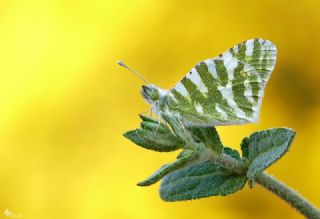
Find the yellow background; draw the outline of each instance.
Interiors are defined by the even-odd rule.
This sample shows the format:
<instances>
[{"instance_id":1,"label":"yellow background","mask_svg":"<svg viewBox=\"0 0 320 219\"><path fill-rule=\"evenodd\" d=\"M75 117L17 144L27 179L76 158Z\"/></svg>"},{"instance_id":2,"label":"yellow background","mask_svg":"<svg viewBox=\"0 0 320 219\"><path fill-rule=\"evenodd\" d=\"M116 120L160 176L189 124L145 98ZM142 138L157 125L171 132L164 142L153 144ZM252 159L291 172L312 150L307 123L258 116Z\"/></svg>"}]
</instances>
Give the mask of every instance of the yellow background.
<instances>
[{"instance_id":1,"label":"yellow background","mask_svg":"<svg viewBox=\"0 0 320 219\"><path fill-rule=\"evenodd\" d=\"M198 218L204 219L221 218L303 218L285 203L258 185L252 189L246 188L240 192L226 197L213 197L195 201L168 203L161 201L158 195L159 184L146 188L139 188L135 184L146 177L164 163L172 161L177 153L158 153L142 149L122 137L122 133L138 126L138 114L150 109L139 94L142 81L132 74L116 65L116 60L121 59L156 85L169 89L198 61L215 56L241 41L256 37L272 40L278 46L278 59L276 67L267 87L258 124L237 126L218 127L224 143L238 149L241 139L255 130L286 126L294 128L298 133L289 153L267 171L297 190L316 205L320 207L320 159L320 91L320 2L315 0L293 1L276 0L260 1L201 1L164 0L160 1L134 0L103 1L95 0L0 0L0 218L8 218L2 213L7 209L12 212L12 217L27 219L86 219L119 218L142 219L146 218L167 219Z\"/></svg>"}]
</instances>

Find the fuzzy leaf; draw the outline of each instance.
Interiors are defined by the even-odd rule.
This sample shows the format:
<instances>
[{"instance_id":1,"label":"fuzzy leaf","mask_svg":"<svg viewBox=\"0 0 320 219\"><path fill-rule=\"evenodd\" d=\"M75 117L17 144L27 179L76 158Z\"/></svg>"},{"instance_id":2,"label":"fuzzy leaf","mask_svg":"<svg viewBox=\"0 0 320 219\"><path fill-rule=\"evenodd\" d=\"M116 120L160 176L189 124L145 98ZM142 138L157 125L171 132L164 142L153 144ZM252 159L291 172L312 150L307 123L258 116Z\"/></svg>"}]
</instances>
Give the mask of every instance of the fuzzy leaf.
<instances>
[{"instance_id":1,"label":"fuzzy leaf","mask_svg":"<svg viewBox=\"0 0 320 219\"><path fill-rule=\"evenodd\" d=\"M248 168L247 175L248 179L252 179L264 171L268 167L282 157L287 151L289 147L293 140L295 133L292 129L286 128L276 128L274 129L270 129L265 131L257 132L253 133L247 140L248 146L247 145L248 150L245 154L247 153L250 164Z\"/></svg>"},{"instance_id":2,"label":"fuzzy leaf","mask_svg":"<svg viewBox=\"0 0 320 219\"><path fill-rule=\"evenodd\" d=\"M163 178L166 175L175 170L179 168L186 163L196 158L197 156L197 154L193 151L189 150L185 150L183 154L180 155L176 161L168 164L163 165L162 167L145 180L136 184L139 186L148 186L153 184L157 182Z\"/></svg>"},{"instance_id":3,"label":"fuzzy leaf","mask_svg":"<svg viewBox=\"0 0 320 219\"><path fill-rule=\"evenodd\" d=\"M159 120L156 119L151 117L147 116L140 114L142 115L139 115L142 120L141 125L140 125L142 129L146 129L154 132L155 134L159 132L162 133L172 133L169 127L165 124Z\"/></svg>"},{"instance_id":4,"label":"fuzzy leaf","mask_svg":"<svg viewBox=\"0 0 320 219\"><path fill-rule=\"evenodd\" d=\"M238 151L233 149L229 147L224 147L223 149L223 153L228 155L238 160L242 159L240 157L240 155Z\"/></svg>"},{"instance_id":5,"label":"fuzzy leaf","mask_svg":"<svg viewBox=\"0 0 320 219\"><path fill-rule=\"evenodd\" d=\"M240 144L242 152L242 157L247 158L249 157L249 138L247 137L243 139L241 145Z\"/></svg>"},{"instance_id":6,"label":"fuzzy leaf","mask_svg":"<svg viewBox=\"0 0 320 219\"><path fill-rule=\"evenodd\" d=\"M216 127L200 127L202 128L196 127L191 127L187 129L193 134L194 141L197 142L201 142L205 144L206 146L207 147L214 151L218 154L221 154L223 150L223 145L221 141L218 133L215 128Z\"/></svg>"},{"instance_id":7,"label":"fuzzy leaf","mask_svg":"<svg viewBox=\"0 0 320 219\"><path fill-rule=\"evenodd\" d=\"M246 177L235 174L227 170L220 165L209 161L205 161L205 162L194 164L177 170L164 177L163 181L161 182L160 193L161 198L166 201L171 201L188 200L201 198L210 196L227 195L235 192L241 189L244 185L246 181Z\"/></svg>"},{"instance_id":8,"label":"fuzzy leaf","mask_svg":"<svg viewBox=\"0 0 320 219\"><path fill-rule=\"evenodd\" d=\"M124 133L124 136L136 144L147 149L163 152L173 151L179 149L184 145L184 141L180 138L175 135L168 126L159 120L153 118L148 116L143 115L139 115L142 120L141 124L141 128Z\"/></svg>"},{"instance_id":9,"label":"fuzzy leaf","mask_svg":"<svg viewBox=\"0 0 320 219\"><path fill-rule=\"evenodd\" d=\"M141 114L139 114L139 118L140 117L142 121L146 121L155 123L159 123L159 120L156 119L152 117Z\"/></svg>"},{"instance_id":10,"label":"fuzzy leaf","mask_svg":"<svg viewBox=\"0 0 320 219\"><path fill-rule=\"evenodd\" d=\"M159 132L152 131L147 129L138 129L130 131L129 131L124 134L124 136L136 144L144 148L153 150L161 152L165 152L172 151L176 150L180 148L184 145L184 142L179 138L170 132L165 133Z\"/></svg>"},{"instance_id":11,"label":"fuzzy leaf","mask_svg":"<svg viewBox=\"0 0 320 219\"><path fill-rule=\"evenodd\" d=\"M142 129L149 130L155 133L153 134L155 135L159 133L162 133L173 134L170 129L166 125L159 123L155 123L147 121L142 121L144 122L141 122L140 126Z\"/></svg>"},{"instance_id":12,"label":"fuzzy leaf","mask_svg":"<svg viewBox=\"0 0 320 219\"><path fill-rule=\"evenodd\" d=\"M255 183L254 179L248 179L248 183L250 188L253 188L254 187L254 183Z\"/></svg>"}]
</instances>

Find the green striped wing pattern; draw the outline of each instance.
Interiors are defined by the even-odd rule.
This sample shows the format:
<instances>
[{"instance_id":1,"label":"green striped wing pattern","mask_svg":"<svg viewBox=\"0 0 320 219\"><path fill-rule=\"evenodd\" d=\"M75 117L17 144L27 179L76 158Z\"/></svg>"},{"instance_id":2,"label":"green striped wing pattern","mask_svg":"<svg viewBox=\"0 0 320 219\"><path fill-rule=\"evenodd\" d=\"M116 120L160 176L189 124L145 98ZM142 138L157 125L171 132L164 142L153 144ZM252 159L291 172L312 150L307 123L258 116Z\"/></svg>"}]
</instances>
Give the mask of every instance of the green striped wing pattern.
<instances>
[{"instance_id":1,"label":"green striped wing pattern","mask_svg":"<svg viewBox=\"0 0 320 219\"><path fill-rule=\"evenodd\" d=\"M185 125L190 126L209 126L239 124L250 122L255 122L258 118L265 87L276 62L276 55L277 51L275 46L271 41L260 39L252 39L243 42L225 52L217 57L200 62L175 86L167 92L167 108L171 113L180 117Z\"/></svg>"}]
</instances>

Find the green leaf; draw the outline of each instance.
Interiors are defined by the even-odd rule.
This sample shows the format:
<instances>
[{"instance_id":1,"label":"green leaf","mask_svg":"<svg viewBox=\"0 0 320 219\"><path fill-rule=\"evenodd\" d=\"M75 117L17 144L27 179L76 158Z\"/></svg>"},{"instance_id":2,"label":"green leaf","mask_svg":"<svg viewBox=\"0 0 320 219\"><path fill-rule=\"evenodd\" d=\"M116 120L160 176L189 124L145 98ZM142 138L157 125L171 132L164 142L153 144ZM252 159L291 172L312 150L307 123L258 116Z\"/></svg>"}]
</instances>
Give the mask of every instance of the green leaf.
<instances>
[{"instance_id":1,"label":"green leaf","mask_svg":"<svg viewBox=\"0 0 320 219\"><path fill-rule=\"evenodd\" d=\"M221 154L223 150L223 145L221 141L218 133L215 128L216 127L200 127L202 128L196 127L191 127L187 129L193 134L194 141L197 142L201 142L206 145L205 146L209 148L218 154Z\"/></svg>"},{"instance_id":2,"label":"green leaf","mask_svg":"<svg viewBox=\"0 0 320 219\"><path fill-rule=\"evenodd\" d=\"M197 153L196 153L193 151L189 150L185 150L184 153L180 153L180 155L176 161L165 165L163 166L153 174L145 180L136 184L139 186L148 186L153 184L157 182L163 178L164 176L173 171L179 168L183 165L189 161L193 160L197 157Z\"/></svg>"},{"instance_id":3,"label":"green leaf","mask_svg":"<svg viewBox=\"0 0 320 219\"><path fill-rule=\"evenodd\" d=\"M240 155L238 151L233 149L229 147L224 147L223 149L223 153L228 155L238 160L241 160Z\"/></svg>"},{"instance_id":4,"label":"green leaf","mask_svg":"<svg viewBox=\"0 0 320 219\"><path fill-rule=\"evenodd\" d=\"M140 125L142 129L145 129L156 132L155 133L155 134L159 132L162 133L172 133L169 127L165 124L159 120L156 119L151 117L140 114L141 115L139 115L142 120L141 125Z\"/></svg>"},{"instance_id":5,"label":"green leaf","mask_svg":"<svg viewBox=\"0 0 320 219\"><path fill-rule=\"evenodd\" d=\"M159 131L155 132L155 130L141 129L137 129L135 130L129 131L124 134L124 136L136 144L144 148L153 150L161 152L165 152L172 151L176 150L180 148L184 145L184 142L179 138L170 132L168 132L164 133Z\"/></svg>"},{"instance_id":6,"label":"green leaf","mask_svg":"<svg viewBox=\"0 0 320 219\"><path fill-rule=\"evenodd\" d=\"M247 144L248 152L244 152L247 153L250 164L248 168L247 175L248 179L252 179L264 171L268 167L279 159L288 151L289 147L294 139L295 133L292 129L286 128L274 128L276 129L271 129L259 132L255 132L250 136L245 144Z\"/></svg>"},{"instance_id":7,"label":"green leaf","mask_svg":"<svg viewBox=\"0 0 320 219\"><path fill-rule=\"evenodd\" d=\"M159 120L156 119L152 117L141 114L139 114L139 118L140 117L142 121L146 121L155 123L159 123Z\"/></svg>"},{"instance_id":8,"label":"green leaf","mask_svg":"<svg viewBox=\"0 0 320 219\"><path fill-rule=\"evenodd\" d=\"M147 121L143 121L142 123L141 121L140 127L143 129L153 131L155 135L158 133L164 133L173 134L169 128L165 125L161 123L155 123Z\"/></svg>"},{"instance_id":9,"label":"green leaf","mask_svg":"<svg viewBox=\"0 0 320 219\"><path fill-rule=\"evenodd\" d=\"M250 188L253 188L254 186L255 181L252 179L248 179L248 183Z\"/></svg>"},{"instance_id":10,"label":"green leaf","mask_svg":"<svg viewBox=\"0 0 320 219\"><path fill-rule=\"evenodd\" d=\"M156 150L154 151L164 152L173 151L178 149L185 145L184 141L173 133L169 126L158 120L148 116L143 115L139 115L142 120L140 129L132 130L125 133L124 132L124 136L136 144L147 149Z\"/></svg>"},{"instance_id":11,"label":"green leaf","mask_svg":"<svg viewBox=\"0 0 320 219\"><path fill-rule=\"evenodd\" d=\"M171 201L188 200L201 198L210 196L227 195L235 192L241 189L244 185L246 181L246 177L235 174L227 170L220 165L209 161L205 161L205 162L194 164L177 170L169 174L165 177L161 183L160 191L160 195L163 200L167 201Z\"/></svg>"},{"instance_id":12,"label":"green leaf","mask_svg":"<svg viewBox=\"0 0 320 219\"><path fill-rule=\"evenodd\" d=\"M249 157L249 138L247 137L243 139L241 145L240 144L242 152L242 157L247 158Z\"/></svg>"}]
</instances>

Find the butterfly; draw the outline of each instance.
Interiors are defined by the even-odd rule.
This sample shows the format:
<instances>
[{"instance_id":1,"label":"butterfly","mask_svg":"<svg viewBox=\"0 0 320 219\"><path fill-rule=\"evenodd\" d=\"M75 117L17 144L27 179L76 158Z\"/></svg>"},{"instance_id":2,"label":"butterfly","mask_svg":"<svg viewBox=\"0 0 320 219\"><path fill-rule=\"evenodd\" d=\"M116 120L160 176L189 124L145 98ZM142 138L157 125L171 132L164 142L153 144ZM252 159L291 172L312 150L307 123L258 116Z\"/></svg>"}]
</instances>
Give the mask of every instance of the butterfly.
<instances>
[{"instance_id":1,"label":"butterfly","mask_svg":"<svg viewBox=\"0 0 320 219\"><path fill-rule=\"evenodd\" d=\"M152 84L143 85L141 92L142 96L148 103L152 105L152 111L160 117L164 113L179 118L183 124L187 127L216 126L248 123L257 121L266 85L271 74L275 67L277 51L276 47L272 42L262 39L251 39L238 44L225 52L214 58L210 58L200 62L187 73L185 77L169 90L166 90ZM127 68L123 63L118 63Z\"/></svg>"}]
</instances>

